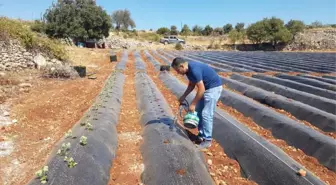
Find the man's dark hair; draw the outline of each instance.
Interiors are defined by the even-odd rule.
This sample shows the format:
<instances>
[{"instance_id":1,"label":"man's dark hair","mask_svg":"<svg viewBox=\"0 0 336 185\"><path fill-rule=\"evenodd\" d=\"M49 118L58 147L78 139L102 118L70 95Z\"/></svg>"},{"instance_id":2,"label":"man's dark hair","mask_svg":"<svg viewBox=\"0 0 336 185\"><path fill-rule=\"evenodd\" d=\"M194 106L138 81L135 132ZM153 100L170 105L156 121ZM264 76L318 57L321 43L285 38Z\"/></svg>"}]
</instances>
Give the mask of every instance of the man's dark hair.
<instances>
[{"instance_id":1,"label":"man's dark hair","mask_svg":"<svg viewBox=\"0 0 336 185\"><path fill-rule=\"evenodd\" d=\"M171 66L174 67L176 67L184 63L186 63L186 59L185 61L184 59L180 57L176 57L172 62Z\"/></svg>"}]
</instances>

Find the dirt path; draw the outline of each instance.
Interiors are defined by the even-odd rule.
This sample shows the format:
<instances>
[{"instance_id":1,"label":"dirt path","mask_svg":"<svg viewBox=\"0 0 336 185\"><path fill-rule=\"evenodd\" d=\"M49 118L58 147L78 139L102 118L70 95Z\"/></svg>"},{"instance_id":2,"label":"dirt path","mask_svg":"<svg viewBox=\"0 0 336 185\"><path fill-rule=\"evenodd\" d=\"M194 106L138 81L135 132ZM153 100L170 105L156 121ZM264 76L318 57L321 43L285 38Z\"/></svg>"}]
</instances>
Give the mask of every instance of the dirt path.
<instances>
[{"instance_id":1,"label":"dirt path","mask_svg":"<svg viewBox=\"0 0 336 185\"><path fill-rule=\"evenodd\" d=\"M254 182L241 177L240 168L238 162L229 158L225 153L222 147L214 140L213 145L207 150L203 150L204 153L209 166L210 174L216 183L222 185L228 184L235 185L248 185L257 184ZM151 78L164 96L167 101L174 112L178 111L178 104L177 97L174 95L166 88L158 77L159 73L155 71L153 65L148 61L146 59L145 55L142 54L142 58L147 66L147 73ZM197 129L189 130L192 134L197 134Z\"/></svg>"},{"instance_id":2,"label":"dirt path","mask_svg":"<svg viewBox=\"0 0 336 185\"><path fill-rule=\"evenodd\" d=\"M17 123L10 126L5 126L0 129L0 135L5 136L5 140L14 142L14 151L9 155L0 158L0 184L9 185L21 185L27 183L30 179L34 177L35 173L45 162L53 148L54 144L81 118L83 114L91 105L103 86L106 79L114 68L115 63L109 63L108 50L93 51L83 49L73 51L75 55L81 56L85 58L85 63L92 65L89 69L96 72L97 79L93 80L83 78L74 80L36 79L29 93L22 94L13 100L10 115L12 120L16 119ZM83 59L78 60L83 62Z\"/></svg>"},{"instance_id":3,"label":"dirt path","mask_svg":"<svg viewBox=\"0 0 336 185\"><path fill-rule=\"evenodd\" d=\"M136 102L135 79L135 61L132 52L130 52L125 72L126 77L123 92L122 102L121 107L119 121L117 126L118 136L118 147L116 157L113 161L112 168L110 171L111 176L108 184L111 185L132 185L136 185L141 184L140 177L144 169L144 166L142 162L142 157L140 151L140 145L142 141L140 119L140 115L137 109Z\"/></svg>"}]
</instances>

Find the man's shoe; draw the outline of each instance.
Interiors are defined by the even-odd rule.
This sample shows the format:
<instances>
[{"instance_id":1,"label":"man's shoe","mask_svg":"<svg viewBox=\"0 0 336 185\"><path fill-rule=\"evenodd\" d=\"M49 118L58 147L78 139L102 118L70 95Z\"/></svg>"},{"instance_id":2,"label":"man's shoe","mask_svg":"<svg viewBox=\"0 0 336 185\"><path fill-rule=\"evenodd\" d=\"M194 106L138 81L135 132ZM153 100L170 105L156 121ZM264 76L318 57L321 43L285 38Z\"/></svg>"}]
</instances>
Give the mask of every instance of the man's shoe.
<instances>
[{"instance_id":1,"label":"man's shoe","mask_svg":"<svg viewBox=\"0 0 336 185\"><path fill-rule=\"evenodd\" d=\"M210 147L212 142L213 141L205 140L203 142L202 141L198 147L200 149L206 149Z\"/></svg>"}]
</instances>

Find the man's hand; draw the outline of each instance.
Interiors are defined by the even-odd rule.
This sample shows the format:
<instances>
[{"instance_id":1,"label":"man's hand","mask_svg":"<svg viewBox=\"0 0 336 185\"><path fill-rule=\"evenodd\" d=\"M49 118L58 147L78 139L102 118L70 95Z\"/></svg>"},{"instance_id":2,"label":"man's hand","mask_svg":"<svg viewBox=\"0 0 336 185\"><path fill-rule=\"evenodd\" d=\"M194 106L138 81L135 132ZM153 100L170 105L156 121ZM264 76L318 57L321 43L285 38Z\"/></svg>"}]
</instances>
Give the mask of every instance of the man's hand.
<instances>
[{"instance_id":1,"label":"man's hand","mask_svg":"<svg viewBox=\"0 0 336 185\"><path fill-rule=\"evenodd\" d=\"M178 101L179 101L180 105L182 104L185 99L190 93L191 92L192 92L195 87L195 83L189 81L188 87L187 88L183 95L180 97Z\"/></svg>"},{"instance_id":2,"label":"man's hand","mask_svg":"<svg viewBox=\"0 0 336 185\"><path fill-rule=\"evenodd\" d=\"M189 111L192 112L194 112L196 107L194 104L191 104L189 107Z\"/></svg>"}]
</instances>

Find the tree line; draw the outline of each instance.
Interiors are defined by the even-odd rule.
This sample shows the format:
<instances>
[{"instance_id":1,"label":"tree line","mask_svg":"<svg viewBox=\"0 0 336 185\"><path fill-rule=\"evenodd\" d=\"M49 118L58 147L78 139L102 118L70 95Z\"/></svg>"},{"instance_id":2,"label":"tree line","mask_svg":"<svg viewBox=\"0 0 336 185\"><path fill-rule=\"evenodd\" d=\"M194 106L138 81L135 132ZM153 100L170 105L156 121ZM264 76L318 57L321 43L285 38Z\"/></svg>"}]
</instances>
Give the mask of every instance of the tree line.
<instances>
[{"instance_id":1,"label":"tree line","mask_svg":"<svg viewBox=\"0 0 336 185\"><path fill-rule=\"evenodd\" d=\"M248 39L255 44L265 43L266 42L275 45L279 43L287 43L291 41L298 33L302 32L306 29L328 27L336 27L336 24L330 25L324 25L320 22L316 21L309 25L305 25L303 21L297 20L291 20L285 24L285 22L279 18L275 17L265 18L261 20L247 26L242 22L238 23L234 26L231 24L226 24L222 27L213 28L209 25L206 25L204 28L198 25L193 26L191 30L188 25L185 24L179 32L173 24L170 29L166 27L160 27L155 33L164 35L169 34L176 35L178 34L184 36L214 36L227 35L233 44L239 41L243 41L246 39Z\"/></svg>"},{"instance_id":2,"label":"tree line","mask_svg":"<svg viewBox=\"0 0 336 185\"><path fill-rule=\"evenodd\" d=\"M134 29L136 25L135 21L132 19L131 14L127 9L114 11L110 15L101 7L96 5L95 1L89 0L60 0L52 4L50 8L46 10L41 20L36 21L32 29L35 31L46 33L48 36L56 38L62 38L69 37L77 41L84 41L90 39L100 39L108 36L111 29L118 31L126 31L130 29ZM303 31L306 28L316 28L326 26L317 21L309 25L305 25L301 20L291 20L285 24L283 20L275 17L265 18L247 26L243 22L238 23L234 26L231 24L227 24L222 27L213 28L209 24L204 27L196 25L191 28L185 24L179 31L175 25L169 27L162 27L156 30L156 33L162 35L168 34L188 36L190 35L205 36L209 36L211 35L218 36L226 34L233 43L247 39L257 44L267 42L274 44L290 42L296 34ZM335 25L330 26L335 27Z\"/></svg>"}]
</instances>

